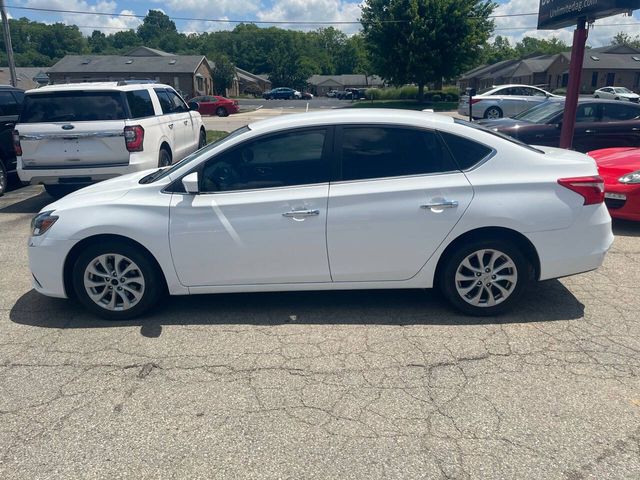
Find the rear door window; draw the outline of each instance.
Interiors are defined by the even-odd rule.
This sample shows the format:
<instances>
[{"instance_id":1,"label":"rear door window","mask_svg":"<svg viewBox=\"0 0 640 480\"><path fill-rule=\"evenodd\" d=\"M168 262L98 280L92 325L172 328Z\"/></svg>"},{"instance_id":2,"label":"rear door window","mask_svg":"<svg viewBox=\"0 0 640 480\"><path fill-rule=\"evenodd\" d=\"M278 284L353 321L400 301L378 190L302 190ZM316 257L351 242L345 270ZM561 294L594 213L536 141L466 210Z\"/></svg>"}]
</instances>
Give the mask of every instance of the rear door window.
<instances>
[{"instance_id":1,"label":"rear door window","mask_svg":"<svg viewBox=\"0 0 640 480\"><path fill-rule=\"evenodd\" d=\"M146 90L135 90L126 92L126 96L128 101L129 107L131 114L131 118L135 119L139 118L143 118L155 115L153 104L149 92Z\"/></svg>"},{"instance_id":2,"label":"rear door window","mask_svg":"<svg viewBox=\"0 0 640 480\"><path fill-rule=\"evenodd\" d=\"M98 91L59 91L61 92L37 93L26 95L22 113L20 117L20 123L28 123L76 121L101 121L126 119L126 115L122 92Z\"/></svg>"},{"instance_id":3,"label":"rear door window","mask_svg":"<svg viewBox=\"0 0 640 480\"><path fill-rule=\"evenodd\" d=\"M155 89L163 114L168 114L172 113L173 107L173 103L167 93L165 89Z\"/></svg>"},{"instance_id":4,"label":"rear door window","mask_svg":"<svg viewBox=\"0 0 640 480\"><path fill-rule=\"evenodd\" d=\"M366 127L343 127L341 139L341 154L342 180L356 180L430 174L455 171L457 168L435 132L405 128L368 126Z\"/></svg>"},{"instance_id":5,"label":"rear door window","mask_svg":"<svg viewBox=\"0 0 640 480\"><path fill-rule=\"evenodd\" d=\"M602 121L607 122L613 122L631 120L636 119L640 117L640 107L632 105L626 105L622 103L608 103L602 105L603 110Z\"/></svg>"}]
</instances>

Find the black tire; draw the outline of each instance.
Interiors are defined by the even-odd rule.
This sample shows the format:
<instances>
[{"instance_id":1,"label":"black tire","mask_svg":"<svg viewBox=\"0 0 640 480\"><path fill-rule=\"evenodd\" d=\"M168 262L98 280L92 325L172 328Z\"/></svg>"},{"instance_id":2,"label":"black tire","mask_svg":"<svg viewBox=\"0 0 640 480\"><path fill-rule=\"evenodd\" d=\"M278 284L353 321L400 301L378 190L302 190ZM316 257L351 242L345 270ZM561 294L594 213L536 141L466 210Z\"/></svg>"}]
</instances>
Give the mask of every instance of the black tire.
<instances>
[{"instance_id":1,"label":"black tire","mask_svg":"<svg viewBox=\"0 0 640 480\"><path fill-rule=\"evenodd\" d=\"M225 108L223 107L218 107L216 110L216 115L219 117L224 117L228 116L228 114Z\"/></svg>"},{"instance_id":2,"label":"black tire","mask_svg":"<svg viewBox=\"0 0 640 480\"><path fill-rule=\"evenodd\" d=\"M206 132L203 130L200 131L198 146L198 149L200 149L207 145L206 135Z\"/></svg>"},{"instance_id":3,"label":"black tire","mask_svg":"<svg viewBox=\"0 0 640 480\"><path fill-rule=\"evenodd\" d=\"M613 99L617 100L620 100L620 97L616 97Z\"/></svg>"},{"instance_id":4,"label":"black tire","mask_svg":"<svg viewBox=\"0 0 640 480\"><path fill-rule=\"evenodd\" d=\"M0 162L0 196L4 195L7 189L8 185L8 175L5 167L1 159Z\"/></svg>"},{"instance_id":5,"label":"black tire","mask_svg":"<svg viewBox=\"0 0 640 480\"><path fill-rule=\"evenodd\" d=\"M80 186L64 185L59 185L44 185L45 190L52 198L59 199L83 187Z\"/></svg>"},{"instance_id":6,"label":"black tire","mask_svg":"<svg viewBox=\"0 0 640 480\"><path fill-rule=\"evenodd\" d=\"M594 98L600 98L599 95L594 95Z\"/></svg>"},{"instance_id":7,"label":"black tire","mask_svg":"<svg viewBox=\"0 0 640 480\"><path fill-rule=\"evenodd\" d=\"M140 248L125 242L109 241L91 245L83 250L73 265L72 274L72 281L75 298L85 307L94 314L107 320L116 321L129 319L140 316L155 306L159 301L165 292L165 283L161 272L149 255ZM107 254L117 254L126 257L134 262L139 268L132 271L134 276L138 271L144 281L144 289L140 298L131 308L119 310L110 310L100 305L92 300L84 285L84 277L87 266L97 257ZM108 303L109 295L114 296L113 286L104 301ZM121 297L116 297L121 304Z\"/></svg>"},{"instance_id":8,"label":"black tire","mask_svg":"<svg viewBox=\"0 0 640 480\"><path fill-rule=\"evenodd\" d=\"M159 154L158 167L160 168L168 166L172 164L172 159L170 151L167 148L163 147L159 150Z\"/></svg>"},{"instance_id":9,"label":"black tire","mask_svg":"<svg viewBox=\"0 0 640 480\"><path fill-rule=\"evenodd\" d=\"M502 110L499 107L493 106L488 108L485 110L484 117L485 119L492 118L502 118L503 114ZM493 112L492 111L496 113L497 117L490 117L489 112Z\"/></svg>"},{"instance_id":10,"label":"black tire","mask_svg":"<svg viewBox=\"0 0 640 480\"><path fill-rule=\"evenodd\" d=\"M445 297L457 310L465 314L475 316L491 316L498 315L512 308L533 279L533 269L526 257L516 245L511 242L503 240L480 240L462 244L446 257L443 266L439 270L438 286ZM499 273L503 276L507 273L514 273L509 267L500 268L507 263L496 263L497 268L489 272L483 271L479 276L477 271L473 271L462 266L462 262L474 253L486 249L490 249L505 255L509 257L515 266L516 279L514 283L504 280L495 281L496 276L492 273ZM479 305L474 305L463 298L462 294L457 290L458 284L456 278L459 268L463 268L464 275L474 279L459 281L461 289L474 288L466 294L474 298L480 291L479 300ZM493 306L487 305L489 298L489 289L493 298L500 297L501 291L488 283L483 285L483 281L494 282L502 288L510 292L508 296ZM478 264L472 267L482 270ZM497 257L501 260L507 257ZM486 260L491 257L483 256Z\"/></svg>"}]
</instances>

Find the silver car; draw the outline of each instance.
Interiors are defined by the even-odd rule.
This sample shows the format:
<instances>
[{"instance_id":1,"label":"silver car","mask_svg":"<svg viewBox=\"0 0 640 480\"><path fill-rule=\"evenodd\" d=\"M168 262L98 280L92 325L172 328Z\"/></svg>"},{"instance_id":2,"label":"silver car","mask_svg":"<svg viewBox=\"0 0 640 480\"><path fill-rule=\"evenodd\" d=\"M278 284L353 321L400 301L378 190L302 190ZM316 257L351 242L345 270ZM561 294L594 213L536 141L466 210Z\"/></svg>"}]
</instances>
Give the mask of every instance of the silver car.
<instances>
[{"instance_id":1,"label":"silver car","mask_svg":"<svg viewBox=\"0 0 640 480\"><path fill-rule=\"evenodd\" d=\"M500 85L502 86L492 87L483 91L472 97L472 113L474 118L478 118L493 119L513 116L541 103L552 97L558 97L538 87L526 85ZM458 107L458 113L462 115L469 116L469 97L466 95L461 95Z\"/></svg>"}]
</instances>

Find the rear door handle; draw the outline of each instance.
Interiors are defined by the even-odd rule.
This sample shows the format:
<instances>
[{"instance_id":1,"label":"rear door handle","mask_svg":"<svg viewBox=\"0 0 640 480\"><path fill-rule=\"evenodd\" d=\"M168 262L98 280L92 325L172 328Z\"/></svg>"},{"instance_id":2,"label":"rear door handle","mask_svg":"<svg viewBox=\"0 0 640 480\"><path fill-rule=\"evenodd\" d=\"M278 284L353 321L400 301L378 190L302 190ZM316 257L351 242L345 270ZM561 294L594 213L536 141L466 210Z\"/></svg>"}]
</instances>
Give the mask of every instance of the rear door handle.
<instances>
[{"instance_id":1,"label":"rear door handle","mask_svg":"<svg viewBox=\"0 0 640 480\"><path fill-rule=\"evenodd\" d=\"M421 205L420 208L423 209L436 209L453 208L457 208L459 204L458 201L453 200L451 201L444 200L446 201L435 202L427 204Z\"/></svg>"},{"instance_id":2,"label":"rear door handle","mask_svg":"<svg viewBox=\"0 0 640 480\"><path fill-rule=\"evenodd\" d=\"M633 127L635 128L632 128L632 131L636 132L634 131L640 131L640 128Z\"/></svg>"},{"instance_id":3,"label":"rear door handle","mask_svg":"<svg viewBox=\"0 0 640 480\"><path fill-rule=\"evenodd\" d=\"M168 124L168 127L171 129L173 129L174 124Z\"/></svg>"},{"instance_id":4,"label":"rear door handle","mask_svg":"<svg viewBox=\"0 0 640 480\"><path fill-rule=\"evenodd\" d=\"M586 133L597 133L597 131L595 130L590 129L586 129L585 132Z\"/></svg>"},{"instance_id":5,"label":"rear door handle","mask_svg":"<svg viewBox=\"0 0 640 480\"><path fill-rule=\"evenodd\" d=\"M188 120L185 120L184 123L184 125L188 125Z\"/></svg>"},{"instance_id":6,"label":"rear door handle","mask_svg":"<svg viewBox=\"0 0 640 480\"><path fill-rule=\"evenodd\" d=\"M311 210L293 210L289 212L282 213L282 216L287 217L299 217L314 216L318 216L321 212L317 209L313 209Z\"/></svg>"}]
</instances>

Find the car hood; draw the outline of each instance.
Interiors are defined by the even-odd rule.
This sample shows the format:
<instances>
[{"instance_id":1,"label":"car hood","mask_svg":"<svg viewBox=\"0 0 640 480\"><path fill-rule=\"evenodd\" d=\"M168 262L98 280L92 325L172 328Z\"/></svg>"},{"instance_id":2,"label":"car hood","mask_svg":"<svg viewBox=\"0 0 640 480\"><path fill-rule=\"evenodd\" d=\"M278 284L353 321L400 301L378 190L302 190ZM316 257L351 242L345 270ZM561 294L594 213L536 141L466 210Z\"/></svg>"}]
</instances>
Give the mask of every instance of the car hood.
<instances>
[{"instance_id":1,"label":"car hood","mask_svg":"<svg viewBox=\"0 0 640 480\"><path fill-rule=\"evenodd\" d=\"M633 93L619 93L621 94L616 94L617 96L627 98L631 98L635 99L636 98L640 98L640 95Z\"/></svg>"},{"instance_id":2,"label":"car hood","mask_svg":"<svg viewBox=\"0 0 640 480\"><path fill-rule=\"evenodd\" d=\"M588 154L596 160L600 174L607 180L616 180L621 176L634 171L640 170L640 148L610 148L589 152Z\"/></svg>"},{"instance_id":3,"label":"car hood","mask_svg":"<svg viewBox=\"0 0 640 480\"><path fill-rule=\"evenodd\" d=\"M158 169L151 169L121 176L107 180L88 186L69 194L53 203L46 206L41 211L68 209L80 206L83 206L103 204L112 202L122 197L132 189L140 186L139 180L145 176L157 170Z\"/></svg>"}]
</instances>

